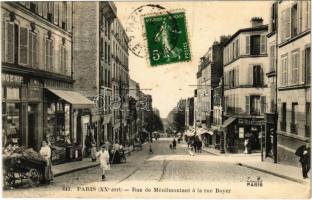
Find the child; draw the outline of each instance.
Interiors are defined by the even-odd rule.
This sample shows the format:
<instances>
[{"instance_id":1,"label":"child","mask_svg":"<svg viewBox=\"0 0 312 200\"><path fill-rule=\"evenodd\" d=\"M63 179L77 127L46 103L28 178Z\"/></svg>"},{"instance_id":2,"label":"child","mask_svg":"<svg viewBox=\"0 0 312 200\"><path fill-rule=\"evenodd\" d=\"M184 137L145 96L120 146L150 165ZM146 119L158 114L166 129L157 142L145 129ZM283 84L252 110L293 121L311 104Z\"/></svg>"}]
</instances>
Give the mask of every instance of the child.
<instances>
[{"instance_id":1,"label":"child","mask_svg":"<svg viewBox=\"0 0 312 200\"><path fill-rule=\"evenodd\" d=\"M102 150L96 153L96 157L98 157L100 161L100 166L102 169L102 181L104 181L106 177L105 176L105 170L109 170L110 169L109 160L109 154L107 150L106 149L105 145L102 145L101 149Z\"/></svg>"}]
</instances>

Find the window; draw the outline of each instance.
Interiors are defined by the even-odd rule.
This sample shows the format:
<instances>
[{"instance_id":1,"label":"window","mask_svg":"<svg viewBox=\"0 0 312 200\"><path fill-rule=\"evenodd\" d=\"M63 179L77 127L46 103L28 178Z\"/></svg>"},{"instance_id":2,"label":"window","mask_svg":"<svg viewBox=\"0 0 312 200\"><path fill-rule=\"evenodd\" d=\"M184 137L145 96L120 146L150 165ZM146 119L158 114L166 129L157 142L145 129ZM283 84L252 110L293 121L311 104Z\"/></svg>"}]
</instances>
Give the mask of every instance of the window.
<instances>
[{"instance_id":1,"label":"window","mask_svg":"<svg viewBox=\"0 0 312 200\"><path fill-rule=\"evenodd\" d=\"M61 28L65 30L66 30L67 26L66 28L67 22L66 24L67 20L67 3L65 0L63 3L62 1L63 7L63 12L61 13L62 15Z\"/></svg>"},{"instance_id":2,"label":"window","mask_svg":"<svg viewBox=\"0 0 312 200\"><path fill-rule=\"evenodd\" d=\"M27 65L28 63L28 29L23 27L20 27L19 38L19 64L22 65Z\"/></svg>"},{"instance_id":3,"label":"window","mask_svg":"<svg viewBox=\"0 0 312 200\"><path fill-rule=\"evenodd\" d=\"M286 9L282 11L282 15L281 20L282 20L281 27L282 28L281 33L281 37L282 41L284 41L289 38L290 38L291 34L291 18L290 14L291 10L290 9Z\"/></svg>"},{"instance_id":4,"label":"window","mask_svg":"<svg viewBox=\"0 0 312 200\"><path fill-rule=\"evenodd\" d=\"M307 102L306 105L306 114L305 112L306 116L306 120L305 131L305 135L306 137L310 137L310 133L311 117L311 107L310 102Z\"/></svg>"},{"instance_id":5,"label":"window","mask_svg":"<svg viewBox=\"0 0 312 200\"><path fill-rule=\"evenodd\" d=\"M108 82L107 73L107 69L105 69L104 72L104 78L105 78L104 82L104 86L107 87L108 83L107 80Z\"/></svg>"},{"instance_id":6,"label":"window","mask_svg":"<svg viewBox=\"0 0 312 200\"><path fill-rule=\"evenodd\" d=\"M59 23L59 2L54 2L54 22L57 26Z\"/></svg>"},{"instance_id":7,"label":"window","mask_svg":"<svg viewBox=\"0 0 312 200\"><path fill-rule=\"evenodd\" d=\"M245 96L245 110L246 114L250 114L250 97L249 96Z\"/></svg>"},{"instance_id":8,"label":"window","mask_svg":"<svg viewBox=\"0 0 312 200\"><path fill-rule=\"evenodd\" d=\"M260 35L252 35L250 38L250 47L251 49L250 54L253 55L259 55L260 53Z\"/></svg>"},{"instance_id":9,"label":"window","mask_svg":"<svg viewBox=\"0 0 312 200\"><path fill-rule=\"evenodd\" d=\"M51 71L53 70L53 62L52 64L53 60L53 41L49 39L46 39L45 42L45 64L46 70Z\"/></svg>"},{"instance_id":10,"label":"window","mask_svg":"<svg viewBox=\"0 0 312 200\"><path fill-rule=\"evenodd\" d=\"M291 36L293 37L297 35L298 33L298 17L297 4L294 4L291 9Z\"/></svg>"},{"instance_id":11,"label":"window","mask_svg":"<svg viewBox=\"0 0 312 200\"><path fill-rule=\"evenodd\" d=\"M38 12L37 3L38 2L30 2L30 8L31 12L36 13Z\"/></svg>"},{"instance_id":12,"label":"window","mask_svg":"<svg viewBox=\"0 0 312 200\"><path fill-rule=\"evenodd\" d=\"M63 45L61 45L60 48L60 73L64 75L69 75L67 74L66 65L66 60L67 54L66 47Z\"/></svg>"},{"instance_id":13,"label":"window","mask_svg":"<svg viewBox=\"0 0 312 200\"><path fill-rule=\"evenodd\" d=\"M299 52L298 50L293 52L292 51L291 58L291 83L294 84L298 84L299 82Z\"/></svg>"},{"instance_id":14,"label":"window","mask_svg":"<svg viewBox=\"0 0 312 200\"><path fill-rule=\"evenodd\" d=\"M275 72L276 70L276 49L275 45L276 44L270 46L270 72Z\"/></svg>"},{"instance_id":15,"label":"window","mask_svg":"<svg viewBox=\"0 0 312 200\"><path fill-rule=\"evenodd\" d=\"M13 63L16 61L16 57L18 54L16 53L18 48L18 40L14 39L17 38L18 38L18 26L13 23L8 23L10 22L6 23L6 41L5 39L6 48L5 53L6 53L5 57L5 61L9 63Z\"/></svg>"},{"instance_id":16,"label":"window","mask_svg":"<svg viewBox=\"0 0 312 200\"><path fill-rule=\"evenodd\" d=\"M276 2L272 4L271 11L271 29L272 33L274 31L276 31L277 25L277 4Z\"/></svg>"},{"instance_id":17,"label":"window","mask_svg":"<svg viewBox=\"0 0 312 200\"><path fill-rule=\"evenodd\" d=\"M105 48L104 52L105 50L104 56L105 54L105 63L107 63L108 59L107 61L108 57L107 52L108 54L107 49L107 43L105 41Z\"/></svg>"},{"instance_id":18,"label":"window","mask_svg":"<svg viewBox=\"0 0 312 200\"><path fill-rule=\"evenodd\" d=\"M48 21L53 22L53 18L54 8L54 2L47 2L47 13L48 11L47 16Z\"/></svg>"},{"instance_id":19,"label":"window","mask_svg":"<svg viewBox=\"0 0 312 200\"><path fill-rule=\"evenodd\" d=\"M305 70L305 73L303 73L303 77L305 74L305 78L303 78L303 80L305 79L306 83L309 84L310 84L311 80L310 82L311 76L310 78L311 68L310 70L311 66L311 49L312 48L308 47L304 50L303 59L304 59L303 62L303 70Z\"/></svg>"},{"instance_id":20,"label":"window","mask_svg":"<svg viewBox=\"0 0 312 200\"><path fill-rule=\"evenodd\" d=\"M260 100L261 106L261 114L264 114L266 111L266 96L261 96Z\"/></svg>"},{"instance_id":21,"label":"window","mask_svg":"<svg viewBox=\"0 0 312 200\"><path fill-rule=\"evenodd\" d=\"M280 128L282 131L286 131L286 114L287 110L286 110L287 108L286 103L283 102L281 108L281 115Z\"/></svg>"},{"instance_id":22,"label":"window","mask_svg":"<svg viewBox=\"0 0 312 200\"><path fill-rule=\"evenodd\" d=\"M37 46L38 44L37 37L36 33L30 31L29 34L29 66L35 68L39 67L38 66L38 46Z\"/></svg>"},{"instance_id":23,"label":"window","mask_svg":"<svg viewBox=\"0 0 312 200\"><path fill-rule=\"evenodd\" d=\"M261 66L259 65L254 65L253 68L253 86L255 87L259 87L263 86L263 70Z\"/></svg>"},{"instance_id":24,"label":"window","mask_svg":"<svg viewBox=\"0 0 312 200\"><path fill-rule=\"evenodd\" d=\"M261 109L260 105L261 107L260 100L260 96L250 96L250 114L253 115L259 115L261 110L259 109Z\"/></svg>"},{"instance_id":25,"label":"window","mask_svg":"<svg viewBox=\"0 0 312 200\"><path fill-rule=\"evenodd\" d=\"M285 55L283 55L281 60L282 60L282 67L281 74L282 72L281 77L281 84L282 86L286 86L288 81L288 56L286 53Z\"/></svg>"},{"instance_id":26,"label":"window","mask_svg":"<svg viewBox=\"0 0 312 200\"><path fill-rule=\"evenodd\" d=\"M292 133L296 134L297 132L297 121L298 107L298 103L296 102L297 103L292 103L291 118L291 122L290 127L291 133Z\"/></svg>"}]
</instances>

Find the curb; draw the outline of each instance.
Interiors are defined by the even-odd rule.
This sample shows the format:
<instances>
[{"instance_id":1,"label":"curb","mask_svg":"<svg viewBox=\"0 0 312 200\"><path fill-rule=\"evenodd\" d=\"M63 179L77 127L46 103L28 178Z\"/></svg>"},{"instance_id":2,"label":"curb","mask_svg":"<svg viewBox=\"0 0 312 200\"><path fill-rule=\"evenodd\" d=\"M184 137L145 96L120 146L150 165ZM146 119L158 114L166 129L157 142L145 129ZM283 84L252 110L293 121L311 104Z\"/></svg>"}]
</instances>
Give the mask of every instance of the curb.
<instances>
[{"instance_id":1,"label":"curb","mask_svg":"<svg viewBox=\"0 0 312 200\"><path fill-rule=\"evenodd\" d=\"M100 165L100 163L96 163L91 165L90 165L77 168L72 169L67 171L61 172L54 174L54 177L62 176L63 175L74 172L86 169L95 167Z\"/></svg>"},{"instance_id":2,"label":"curb","mask_svg":"<svg viewBox=\"0 0 312 200\"><path fill-rule=\"evenodd\" d=\"M100 165L100 163L96 163L86 166L75 168L70 170L57 173L56 173L52 176L56 177L64 175L70 173L86 169L96 167ZM127 152L128 156L130 156L129 152L130 153L131 153L135 150L131 150Z\"/></svg>"},{"instance_id":3,"label":"curb","mask_svg":"<svg viewBox=\"0 0 312 200\"><path fill-rule=\"evenodd\" d=\"M207 150L203 149L201 150L203 151L210 154L218 156L221 156L221 154L211 152Z\"/></svg>"},{"instance_id":4,"label":"curb","mask_svg":"<svg viewBox=\"0 0 312 200\"><path fill-rule=\"evenodd\" d=\"M294 178L284 175L277 173L267 170L263 169L248 165L240 163L235 163L240 166L241 166L255 170L265 173L285 179L291 181L296 182L301 184L305 184L308 182L302 181L304 180Z\"/></svg>"}]
</instances>

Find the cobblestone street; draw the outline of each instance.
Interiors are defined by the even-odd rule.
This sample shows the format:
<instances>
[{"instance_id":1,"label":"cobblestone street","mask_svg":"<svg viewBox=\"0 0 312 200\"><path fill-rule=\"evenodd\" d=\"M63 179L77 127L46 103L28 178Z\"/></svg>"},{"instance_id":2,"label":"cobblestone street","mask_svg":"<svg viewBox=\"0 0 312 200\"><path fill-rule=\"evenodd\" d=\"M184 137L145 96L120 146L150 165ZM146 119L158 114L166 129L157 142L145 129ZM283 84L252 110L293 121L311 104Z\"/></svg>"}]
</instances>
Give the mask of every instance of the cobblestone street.
<instances>
[{"instance_id":1,"label":"cobblestone street","mask_svg":"<svg viewBox=\"0 0 312 200\"><path fill-rule=\"evenodd\" d=\"M36 188L16 189L4 191L4 196L9 197L25 197L30 196L45 197L43 196L53 197L65 195L75 197L79 196L88 197L109 197L108 194L117 197L126 197L134 193L139 196L146 197L155 195L155 188L197 188L207 189L206 193L179 193L181 197L196 196L200 198L209 197L209 195L220 195L226 197L227 194L238 195L240 190L246 190L244 197L251 197L256 194L273 197L275 195L282 195L286 197L291 197L291 191L296 190L301 191L301 195L307 193L304 189L304 185L283 179L274 176L236 165L242 159L251 159L255 162L260 162L260 158L254 156L244 158L239 156L227 157L213 155L206 153L198 153L194 156L189 155L186 144L178 144L176 150L169 149L169 139L162 139L152 143L154 154L148 154L148 145L144 145L143 151L135 151L129 156L125 164L112 165L110 170L107 174L107 181L101 182L101 171L99 167L91 168L57 177L54 180L51 184L41 186ZM259 176L263 181L263 187L253 187L247 186L247 180L249 176L251 180L256 180ZM118 190L124 192L118 194L110 193L97 192L102 187L107 187L112 193L112 189ZM168 197L169 193L162 192L159 197ZM151 188L153 192L146 192L145 188ZM267 190L273 187L278 187L278 190ZM64 191L65 187L70 187L70 191ZM54 194L52 191L58 191ZM94 191L89 194L88 191Z\"/></svg>"}]
</instances>

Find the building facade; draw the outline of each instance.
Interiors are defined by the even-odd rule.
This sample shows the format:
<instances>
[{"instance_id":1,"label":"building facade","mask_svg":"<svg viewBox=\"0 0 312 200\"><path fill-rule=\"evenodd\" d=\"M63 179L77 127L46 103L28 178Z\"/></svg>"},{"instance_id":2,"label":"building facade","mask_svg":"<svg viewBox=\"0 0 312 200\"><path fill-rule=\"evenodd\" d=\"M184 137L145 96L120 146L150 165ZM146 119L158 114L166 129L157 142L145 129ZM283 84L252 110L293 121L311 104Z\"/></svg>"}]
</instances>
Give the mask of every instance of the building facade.
<instances>
[{"instance_id":1,"label":"building facade","mask_svg":"<svg viewBox=\"0 0 312 200\"><path fill-rule=\"evenodd\" d=\"M310 141L311 107L310 79L311 55L311 40L310 26L311 12L310 1L281 1L274 3L277 7L278 25L276 32L277 54L277 109L278 113L277 134L277 160L283 162L295 165L299 165L298 158L294 153L299 146Z\"/></svg>"},{"instance_id":2,"label":"building facade","mask_svg":"<svg viewBox=\"0 0 312 200\"><path fill-rule=\"evenodd\" d=\"M222 127L225 133L225 143L227 151L239 152L243 150L243 143L246 138L248 138L253 150L260 149L260 134L263 130L264 113L266 112L266 97L268 93L267 77L263 76L268 72L268 65L266 41L266 37L268 30L268 26L262 24L263 22L262 18L252 18L250 28L240 29L225 43L224 50L224 105L224 116L225 118Z\"/></svg>"},{"instance_id":3,"label":"building facade","mask_svg":"<svg viewBox=\"0 0 312 200\"><path fill-rule=\"evenodd\" d=\"M83 135L83 141L86 148L85 154L88 154L91 142L95 141L97 145L103 144L107 141L112 141L112 110L115 109L111 107L112 92L110 47L106 45L110 43L110 26L112 22L116 17L116 6L111 2L73 2L74 7L73 26L73 65L76 72L74 75L75 82L74 86L75 90L79 91L85 96L95 101L96 105L92 110L91 113L82 113L81 121L79 125Z\"/></svg>"},{"instance_id":4,"label":"building facade","mask_svg":"<svg viewBox=\"0 0 312 200\"><path fill-rule=\"evenodd\" d=\"M197 78L198 85L197 87L198 95L197 100L199 108L199 119L203 128L207 130L204 136L205 140L205 144L208 146L215 146L216 138L218 136L213 134L211 127L213 123L214 109L213 104L214 106L214 98L213 89L218 86L219 83L222 78L223 72L223 45L230 37L220 36L220 42L215 41L206 54L201 58L201 62L198 69Z\"/></svg>"},{"instance_id":5,"label":"building facade","mask_svg":"<svg viewBox=\"0 0 312 200\"><path fill-rule=\"evenodd\" d=\"M112 93L114 100L120 101L121 109L115 109L113 112L113 142L118 141L123 144L127 143L127 118L129 113L127 112L128 108L128 103L126 100L129 93L129 68L128 55L129 57L128 48L128 38L123 27L117 17L112 21L111 28L111 41L110 45L111 49L111 56L112 78Z\"/></svg>"},{"instance_id":6,"label":"building facade","mask_svg":"<svg viewBox=\"0 0 312 200\"><path fill-rule=\"evenodd\" d=\"M1 49L2 55L2 108L3 139L4 145L14 143L39 150L43 140L47 140L52 149L52 161L54 164L64 162L68 160L81 158L81 147L83 143L81 139L81 135L76 132L75 122L77 122L74 116L76 112L80 112L93 106L92 102L78 93L73 91L73 86L72 45L72 2L3 2L1 5L1 20L2 26L1 33L2 45ZM76 147L75 156L71 154Z\"/></svg>"}]
</instances>

